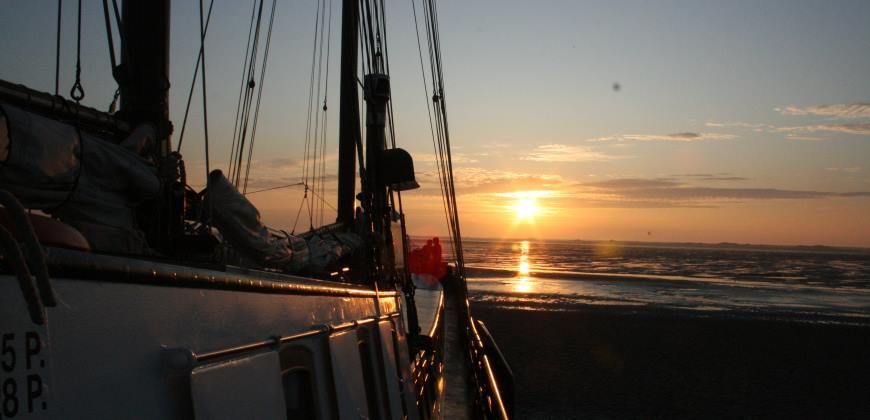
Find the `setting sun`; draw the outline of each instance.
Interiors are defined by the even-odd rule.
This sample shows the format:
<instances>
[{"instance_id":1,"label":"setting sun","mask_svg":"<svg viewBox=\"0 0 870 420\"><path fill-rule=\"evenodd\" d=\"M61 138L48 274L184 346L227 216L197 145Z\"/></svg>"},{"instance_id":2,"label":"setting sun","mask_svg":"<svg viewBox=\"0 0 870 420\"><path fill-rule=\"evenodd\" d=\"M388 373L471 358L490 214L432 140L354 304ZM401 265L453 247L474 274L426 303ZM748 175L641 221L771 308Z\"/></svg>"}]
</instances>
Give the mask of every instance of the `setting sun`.
<instances>
[{"instance_id":1,"label":"setting sun","mask_svg":"<svg viewBox=\"0 0 870 420\"><path fill-rule=\"evenodd\" d=\"M538 198L545 196L548 192L538 191L526 191L522 192L518 192L505 194L505 196L513 198L515 201L509 208L514 211L515 221L520 222L534 222L536 217L542 213L542 208L538 201Z\"/></svg>"},{"instance_id":2,"label":"setting sun","mask_svg":"<svg viewBox=\"0 0 870 420\"><path fill-rule=\"evenodd\" d=\"M513 207L517 219L521 221L533 220L535 215L538 213L538 206L536 200L533 198L521 198L516 201Z\"/></svg>"}]
</instances>

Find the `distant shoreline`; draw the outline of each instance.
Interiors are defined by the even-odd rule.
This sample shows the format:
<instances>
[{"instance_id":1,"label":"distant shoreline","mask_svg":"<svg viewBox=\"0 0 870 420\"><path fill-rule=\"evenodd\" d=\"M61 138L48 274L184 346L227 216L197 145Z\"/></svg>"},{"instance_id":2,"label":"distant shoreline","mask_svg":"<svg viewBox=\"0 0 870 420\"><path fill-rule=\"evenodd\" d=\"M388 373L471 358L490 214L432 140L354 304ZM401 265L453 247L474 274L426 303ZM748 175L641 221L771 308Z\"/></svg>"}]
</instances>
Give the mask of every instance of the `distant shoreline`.
<instances>
[{"instance_id":1,"label":"distant shoreline","mask_svg":"<svg viewBox=\"0 0 870 420\"><path fill-rule=\"evenodd\" d=\"M610 244L628 247L661 248L677 248L688 249L692 248L726 250L739 250L743 251L750 250L778 252L777 251L825 253L849 253L865 255L870 255L870 247L823 245L819 244L813 245L793 245L759 244L724 242L715 243L695 242L665 242L643 241L598 240L576 239L549 239L515 238L464 237L463 242L519 242L526 241L538 243L557 243L561 244L572 243L587 245L597 245ZM412 239L424 240L431 237L419 235L411 235ZM442 241L447 241L447 238L442 238Z\"/></svg>"}]
</instances>

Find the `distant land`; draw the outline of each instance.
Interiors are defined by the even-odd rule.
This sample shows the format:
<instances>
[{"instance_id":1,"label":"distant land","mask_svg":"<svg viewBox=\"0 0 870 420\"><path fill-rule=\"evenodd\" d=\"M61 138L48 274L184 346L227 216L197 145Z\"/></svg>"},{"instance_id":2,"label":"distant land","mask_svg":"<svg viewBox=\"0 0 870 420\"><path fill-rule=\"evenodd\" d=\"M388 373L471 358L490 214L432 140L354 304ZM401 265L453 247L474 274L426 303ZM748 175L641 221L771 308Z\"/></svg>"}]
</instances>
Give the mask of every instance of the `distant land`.
<instances>
[{"instance_id":1,"label":"distant land","mask_svg":"<svg viewBox=\"0 0 870 420\"><path fill-rule=\"evenodd\" d=\"M465 237L462 241L513 242L520 241L560 243L574 243L590 245L606 243L624 246L637 247L687 248L712 248L725 250L730 249L741 250L776 251L798 251L820 253L846 253L870 254L870 248L862 247L833 246L820 244L812 245L793 245L759 244L724 242L715 243L693 242L668 242L601 240L578 239L568 240L524 238L496 238L474 237Z\"/></svg>"}]
</instances>

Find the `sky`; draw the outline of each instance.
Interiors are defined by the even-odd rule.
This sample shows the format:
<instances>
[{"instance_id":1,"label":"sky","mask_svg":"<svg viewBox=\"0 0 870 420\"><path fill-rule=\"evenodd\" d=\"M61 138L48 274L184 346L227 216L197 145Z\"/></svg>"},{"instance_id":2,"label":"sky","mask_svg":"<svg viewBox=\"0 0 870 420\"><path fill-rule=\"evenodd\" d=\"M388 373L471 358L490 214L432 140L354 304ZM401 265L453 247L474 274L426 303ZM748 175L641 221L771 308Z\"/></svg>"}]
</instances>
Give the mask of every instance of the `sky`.
<instances>
[{"instance_id":1,"label":"sky","mask_svg":"<svg viewBox=\"0 0 870 420\"><path fill-rule=\"evenodd\" d=\"M449 119L462 232L474 237L870 246L870 14L869 1L457 1L438 2ZM278 1L249 189L261 189L299 181L302 172L317 0ZM403 195L410 233L429 236L446 232L427 114L410 0L388 2L388 36L397 143L412 153L422 188ZM216 0L206 45L209 132L212 168L227 168L251 2ZM0 17L0 78L44 91L54 90L56 2L11 0ZM171 116L178 136L199 45L197 0L175 0L172 7L171 64ZM116 86L111 78L101 1L84 0L81 78L88 105L107 110ZM327 98L327 173L334 174L337 139L340 1L332 0L329 70L319 102ZM313 220L304 212L296 222L303 191L294 187L249 195L268 225L301 231ZM201 189L205 173L201 97L196 93L182 150L192 185ZM75 2L64 2L61 56L61 92L67 95L73 81L75 64ZM334 177L327 177L323 221L334 220Z\"/></svg>"}]
</instances>

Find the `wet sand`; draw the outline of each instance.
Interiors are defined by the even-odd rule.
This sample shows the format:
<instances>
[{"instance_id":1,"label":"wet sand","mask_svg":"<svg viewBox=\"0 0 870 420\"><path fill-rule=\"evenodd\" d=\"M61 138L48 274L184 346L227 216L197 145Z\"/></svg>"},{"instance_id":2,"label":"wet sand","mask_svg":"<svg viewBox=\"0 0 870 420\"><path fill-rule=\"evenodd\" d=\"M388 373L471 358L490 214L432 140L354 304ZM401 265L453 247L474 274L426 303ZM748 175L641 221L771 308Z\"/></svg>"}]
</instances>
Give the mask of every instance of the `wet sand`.
<instances>
[{"instance_id":1,"label":"wet sand","mask_svg":"<svg viewBox=\"0 0 870 420\"><path fill-rule=\"evenodd\" d=\"M826 324L767 317L759 313L723 315L699 315L695 312L649 307L574 305L568 310L543 305L533 310L526 304L515 306L478 301L473 303L474 315L486 323L512 367L515 376L517 418L660 418L664 417L767 418L868 418L870 414L870 325Z\"/></svg>"}]
</instances>

